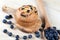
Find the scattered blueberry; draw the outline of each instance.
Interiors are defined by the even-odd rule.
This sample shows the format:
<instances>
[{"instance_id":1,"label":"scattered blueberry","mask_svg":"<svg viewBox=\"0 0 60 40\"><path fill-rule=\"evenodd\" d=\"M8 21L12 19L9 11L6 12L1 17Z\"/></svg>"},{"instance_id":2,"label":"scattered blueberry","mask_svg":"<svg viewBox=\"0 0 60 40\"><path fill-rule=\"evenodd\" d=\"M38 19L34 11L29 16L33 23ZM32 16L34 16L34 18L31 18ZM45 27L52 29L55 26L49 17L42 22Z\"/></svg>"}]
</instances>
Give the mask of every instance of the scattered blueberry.
<instances>
[{"instance_id":1,"label":"scattered blueberry","mask_svg":"<svg viewBox=\"0 0 60 40\"><path fill-rule=\"evenodd\" d=\"M12 15L6 15L5 18L7 19L11 19L12 17Z\"/></svg>"},{"instance_id":2,"label":"scattered blueberry","mask_svg":"<svg viewBox=\"0 0 60 40\"><path fill-rule=\"evenodd\" d=\"M3 19L3 23L7 23L7 20Z\"/></svg>"},{"instance_id":3,"label":"scattered blueberry","mask_svg":"<svg viewBox=\"0 0 60 40\"><path fill-rule=\"evenodd\" d=\"M4 17L7 19L9 19L9 16L7 15Z\"/></svg>"},{"instance_id":4,"label":"scattered blueberry","mask_svg":"<svg viewBox=\"0 0 60 40\"><path fill-rule=\"evenodd\" d=\"M38 34L34 35L38 38L40 37L40 34Z\"/></svg>"},{"instance_id":5,"label":"scattered blueberry","mask_svg":"<svg viewBox=\"0 0 60 40\"><path fill-rule=\"evenodd\" d=\"M40 37L40 33L37 31L36 30L35 35L38 39Z\"/></svg>"},{"instance_id":6,"label":"scattered blueberry","mask_svg":"<svg viewBox=\"0 0 60 40\"><path fill-rule=\"evenodd\" d=\"M12 25L10 25L10 28L13 29L15 27Z\"/></svg>"},{"instance_id":7,"label":"scattered blueberry","mask_svg":"<svg viewBox=\"0 0 60 40\"><path fill-rule=\"evenodd\" d=\"M12 36L12 33L10 32L7 34L10 36Z\"/></svg>"},{"instance_id":8,"label":"scattered blueberry","mask_svg":"<svg viewBox=\"0 0 60 40\"><path fill-rule=\"evenodd\" d=\"M9 15L10 18L13 18L12 15Z\"/></svg>"},{"instance_id":9,"label":"scattered blueberry","mask_svg":"<svg viewBox=\"0 0 60 40\"><path fill-rule=\"evenodd\" d=\"M6 33L7 33L7 29L4 29L3 32Z\"/></svg>"},{"instance_id":10,"label":"scattered blueberry","mask_svg":"<svg viewBox=\"0 0 60 40\"><path fill-rule=\"evenodd\" d=\"M32 37L32 35L28 35L28 38L31 39Z\"/></svg>"},{"instance_id":11,"label":"scattered blueberry","mask_svg":"<svg viewBox=\"0 0 60 40\"><path fill-rule=\"evenodd\" d=\"M16 38L19 38L19 35L16 35Z\"/></svg>"},{"instance_id":12,"label":"scattered blueberry","mask_svg":"<svg viewBox=\"0 0 60 40\"><path fill-rule=\"evenodd\" d=\"M23 36L23 39L27 39L27 36Z\"/></svg>"},{"instance_id":13,"label":"scattered blueberry","mask_svg":"<svg viewBox=\"0 0 60 40\"><path fill-rule=\"evenodd\" d=\"M12 22L10 21L8 21L7 24L12 24Z\"/></svg>"},{"instance_id":14,"label":"scattered blueberry","mask_svg":"<svg viewBox=\"0 0 60 40\"><path fill-rule=\"evenodd\" d=\"M37 32L36 30L35 34L39 34L38 30Z\"/></svg>"}]
</instances>

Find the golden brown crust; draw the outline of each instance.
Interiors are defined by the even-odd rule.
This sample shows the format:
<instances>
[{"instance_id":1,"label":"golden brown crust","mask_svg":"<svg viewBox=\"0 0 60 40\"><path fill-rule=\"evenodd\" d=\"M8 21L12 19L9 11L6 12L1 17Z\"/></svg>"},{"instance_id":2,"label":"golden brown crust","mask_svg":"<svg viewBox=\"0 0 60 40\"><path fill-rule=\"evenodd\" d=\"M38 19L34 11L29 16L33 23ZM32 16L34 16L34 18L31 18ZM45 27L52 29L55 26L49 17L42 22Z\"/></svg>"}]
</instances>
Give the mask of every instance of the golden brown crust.
<instances>
[{"instance_id":1,"label":"golden brown crust","mask_svg":"<svg viewBox=\"0 0 60 40\"><path fill-rule=\"evenodd\" d=\"M30 5L25 5L17 10L15 14L15 19L17 24L19 24L17 25L18 26L18 28L22 28L23 30L27 32L34 32L37 31L40 28L41 24L42 24L41 19L39 19L38 13L36 8ZM32 7L32 8L31 7ZM22 14L22 15L21 14ZM19 25L19 26L18 25Z\"/></svg>"},{"instance_id":2,"label":"golden brown crust","mask_svg":"<svg viewBox=\"0 0 60 40\"><path fill-rule=\"evenodd\" d=\"M22 25L17 24L17 27L21 29L22 31L29 32L35 32L39 30L40 27L41 29L41 24L43 23L39 20L37 20L34 25L30 25L30 27L28 23L25 28L25 26L20 26Z\"/></svg>"}]
</instances>

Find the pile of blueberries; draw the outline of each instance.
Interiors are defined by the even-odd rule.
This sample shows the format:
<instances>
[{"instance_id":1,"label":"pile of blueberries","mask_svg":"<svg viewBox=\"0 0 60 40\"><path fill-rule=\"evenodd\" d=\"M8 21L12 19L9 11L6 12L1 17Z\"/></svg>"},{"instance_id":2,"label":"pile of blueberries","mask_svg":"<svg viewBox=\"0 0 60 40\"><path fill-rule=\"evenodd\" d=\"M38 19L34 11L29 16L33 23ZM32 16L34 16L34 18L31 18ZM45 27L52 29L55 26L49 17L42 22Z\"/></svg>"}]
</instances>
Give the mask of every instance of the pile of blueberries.
<instances>
[{"instance_id":1,"label":"pile of blueberries","mask_svg":"<svg viewBox=\"0 0 60 40\"><path fill-rule=\"evenodd\" d=\"M13 23L11 21L7 21L8 18L8 20L14 17L11 16L13 15L6 15L4 20L3 18L3 23L8 24L9 24L11 29L14 29ZM19 35L15 35L13 36L13 33L8 31L9 30L5 29L2 31L7 34L7 35L11 37L11 36L17 38L15 39L18 40L20 39L20 36ZM22 39L26 40L27 38L30 39L33 37L30 33L28 36L23 36ZM37 38L41 37L40 36L40 32L37 31L34 33Z\"/></svg>"},{"instance_id":2,"label":"pile of blueberries","mask_svg":"<svg viewBox=\"0 0 60 40\"><path fill-rule=\"evenodd\" d=\"M56 30L56 27L51 28L50 26L48 29L44 30L44 33L47 40L59 40L59 38L58 33L60 36L60 30Z\"/></svg>"}]
</instances>

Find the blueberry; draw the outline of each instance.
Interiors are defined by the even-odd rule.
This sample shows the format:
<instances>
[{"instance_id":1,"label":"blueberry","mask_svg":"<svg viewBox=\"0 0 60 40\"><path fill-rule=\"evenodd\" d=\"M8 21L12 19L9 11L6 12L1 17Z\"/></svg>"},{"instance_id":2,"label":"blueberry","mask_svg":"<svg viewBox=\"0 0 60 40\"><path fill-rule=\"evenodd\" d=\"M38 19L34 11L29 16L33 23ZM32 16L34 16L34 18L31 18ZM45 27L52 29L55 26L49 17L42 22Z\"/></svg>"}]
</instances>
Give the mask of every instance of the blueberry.
<instances>
[{"instance_id":1,"label":"blueberry","mask_svg":"<svg viewBox=\"0 0 60 40\"><path fill-rule=\"evenodd\" d=\"M3 32L6 33L7 33L7 29L4 29Z\"/></svg>"},{"instance_id":2,"label":"blueberry","mask_svg":"<svg viewBox=\"0 0 60 40\"><path fill-rule=\"evenodd\" d=\"M50 31L49 33L53 34L55 32Z\"/></svg>"},{"instance_id":3,"label":"blueberry","mask_svg":"<svg viewBox=\"0 0 60 40\"><path fill-rule=\"evenodd\" d=\"M12 15L6 15L5 18L8 19L12 18Z\"/></svg>"},{"instance_id":4,"label":"blueberry","mask_svg":"<svg viewBox=\"0 0 60 40\"><path fill-rule=\"evenodd\" d=\"M14 27L15 26L11 25L10 28L13 29Z\"/></svg>"},{"instance_id":5,"label":"blueberry","mask_svg":"<svg viewBox=\"0 0 60 40\"><path fill-rule=\"evenodd\" d=\"M52 40L55 40L53 37Z\"/></svg>"},{"instance_id":6,"label":"blueberry","mask_svg":"<svg viewBox=\"0 0 60 40\"><path fill-rule=\"evenodd\" d=\"M47 30L51 30L51 26L50 28L49 26Z\"/></svg>"},{"instance_id":7,"label":"blueberry","mask_svg":"<svg viewBox=\"0 0 60 40\"><path fill-rule=\"evenodd\" d=\"M56 31L56 27L53 26L53 27Z\"/></svg>"},{"instance_id":8,"label":"blueberry","mask_svg":"<svg viewBox=\"0 0 60 40\"><path fill-rule=\"evenodd\" d=\"M31 39L32 37L32 35L28 35L28 38Z\"/></svg>"},{"instance_id":9,"label":"blueberry","mask_svg":"<svg viewBox=\"0 0 60 40\"><path fill-rule=\"evenodd\" d=\"M46 34L45 37L48 38L48 34Z\"/></svg>"},{"instance_id":10,"label":"blueberry","mask_svg":"<svg viewBox=\"0 0 60 40\"><path fill-rule=\"evenodd\" d=\"M23 39L27 39L27 36L23 36Z\"/></svg>"},{"instance_id":11,"label":"blueberry","mask_svg":"<svg viewBox=\"0 0 60 40\"><path fill-rule=\"evenodd\" d=\"M45 32L45 33L49 31L47 29L43 31Z\"/></svg>"},{"instance_id":12,"label":"blueberry","mask_svg":"<svg viewBox=\"0 0 60 40\"><path fill-rule=\"evenodd\" d=\"M12 36L12 33L10 32L7 34L10 36Z\"/></svg>"},{"instance_id":13,"label":"blueberry","mask_svg":"<svg viewBox=\"0 0 60 40\"><path fill-rule=\"evenodd\" d=\"M53 38L56 40L60 39L59 38L58 36Z\"/></svg>"},{"instance_id":14,"label":"blueberry","mask_svg":"<svg viewBox=\"0 0 60 40\"><path fill-rule=\"evenodd\" d=\"M60 36L60 30L57 30L57 31L59 34Z\"/></svg>"},{"instance_id":15,"label":"blueberry","mask_svg":"<svg viewBox=\"0 0 60 40\"><path fill-rule=\"evenodd\" d=\"M10 21L6 22L9 24L12 24L12 22Z\"/></svg>"},{"instance_id":16,"label":"blueberry","mask_svg":"<svg viewBox=\"0 0 60 40\"><path fill-rule=\"evenodd\" d=\"M58 35L58 33L54 33L54 36L57 37Z\"/></svg>"},{"instance_id":17,"label":"blueberry","mask_svg":"<svg viewBox=\"0 0 60 40\"><path fill-rule=\"evenodd\" d=\"M16 38L19 38L19 35L16 35Z\"/></svg>"},{"instance_id":18,"label":"blueberry","mask_svg":"<svg viewBox=\"0 0 60 40\"><path fill-rule=\"evenodd\" d=\"M40 34L38 34L34 35L38 38L40 37Z\"/></svg>"},{"instance_id":19,"label":"blueberry","mask_svg":"<svg viewBox=\"0 0 60 40\"><path fill-rule=\"evenodd\" d=\"M7 20L3 19L3 23L7 23Z\"/></svg>"},{"instance_id":20,"label":"blueberry","mask_svg":"<svg viewBox=\"0 0 60 40\"><path fill-rule=\"evenodd\" d=\"M55 37L54 35L54 39L57 40L60 38L57 36Z\"/></svg>"},{"instance_id":21,"label":"blueberry","mask_svg":"<svg viewBox=\"0 0 60 40\"><path fill-rule=\"evenodd\" d=\"M36 30L35 35L38 39L40 36L39 32L37 31Z\"/></svg>"},{"instance_id":22,"label":"blueberry","mask_svg":"<svg viewBox=\"0 0 60 40\"><path fill-rule=\"evenodd\" d=\"M53 34L49 34L49 37L53 37Z\"/></svg>"},{"instance_id":23,"label":"blueberry","mask_svg":"<svg viewBox=\"0 0 60 40\"><path fill-rule=\"evenodd\" d=\"M4 17L7 19L9 19L9 16L7 15Z\"/></svg>"},{"instance_id":24,"label":"blueberry","mask_svg":"<svg viewBox=\"0 0 60 40\"><path fill-rule=\"evenodd\" d=\"M37 32L36 30L35 34L39 34L38 30Z\"/></svg>"},{"instance_id":25,"label":"blueberry","mask_svg":"<svg viewBox=\"0 0 60 40\"><path fill-rule=\"evenodd\" d=\"M12 15L9 15L9 18L13 18Z\"/></svg>"},{"instance_id":26,"label":"blueberry","mask_svg":"<svg viewBox=\"0 0 60 40\"><path fill-rule=\"evenodd\" d=\"M42 32L43 30L44 29L40 29L38 30Z\"/></svg>"}]
</instances>

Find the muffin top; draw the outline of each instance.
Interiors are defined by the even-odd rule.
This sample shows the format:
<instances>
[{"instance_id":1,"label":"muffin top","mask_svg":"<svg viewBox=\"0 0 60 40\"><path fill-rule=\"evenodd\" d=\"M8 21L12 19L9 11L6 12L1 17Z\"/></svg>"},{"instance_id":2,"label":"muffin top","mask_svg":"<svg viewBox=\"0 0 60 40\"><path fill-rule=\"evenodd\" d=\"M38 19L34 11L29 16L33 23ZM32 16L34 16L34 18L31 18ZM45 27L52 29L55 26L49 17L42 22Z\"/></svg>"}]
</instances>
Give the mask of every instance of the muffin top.
<instances>
[{"instance_id":1,"label":"muffin top","mask_svg":"<svg viewBox=\"0 0 60 40\"><path fill-rule=\"evenodd\" d=\"M15 17L18 21L27 22L32 22L37 20L38 18L38 13L36 7L35 7L31 5L23 5L22 7L18 8L18 11L17 9L15 16L17 17Z\"/></svg>"}]
</instances>

